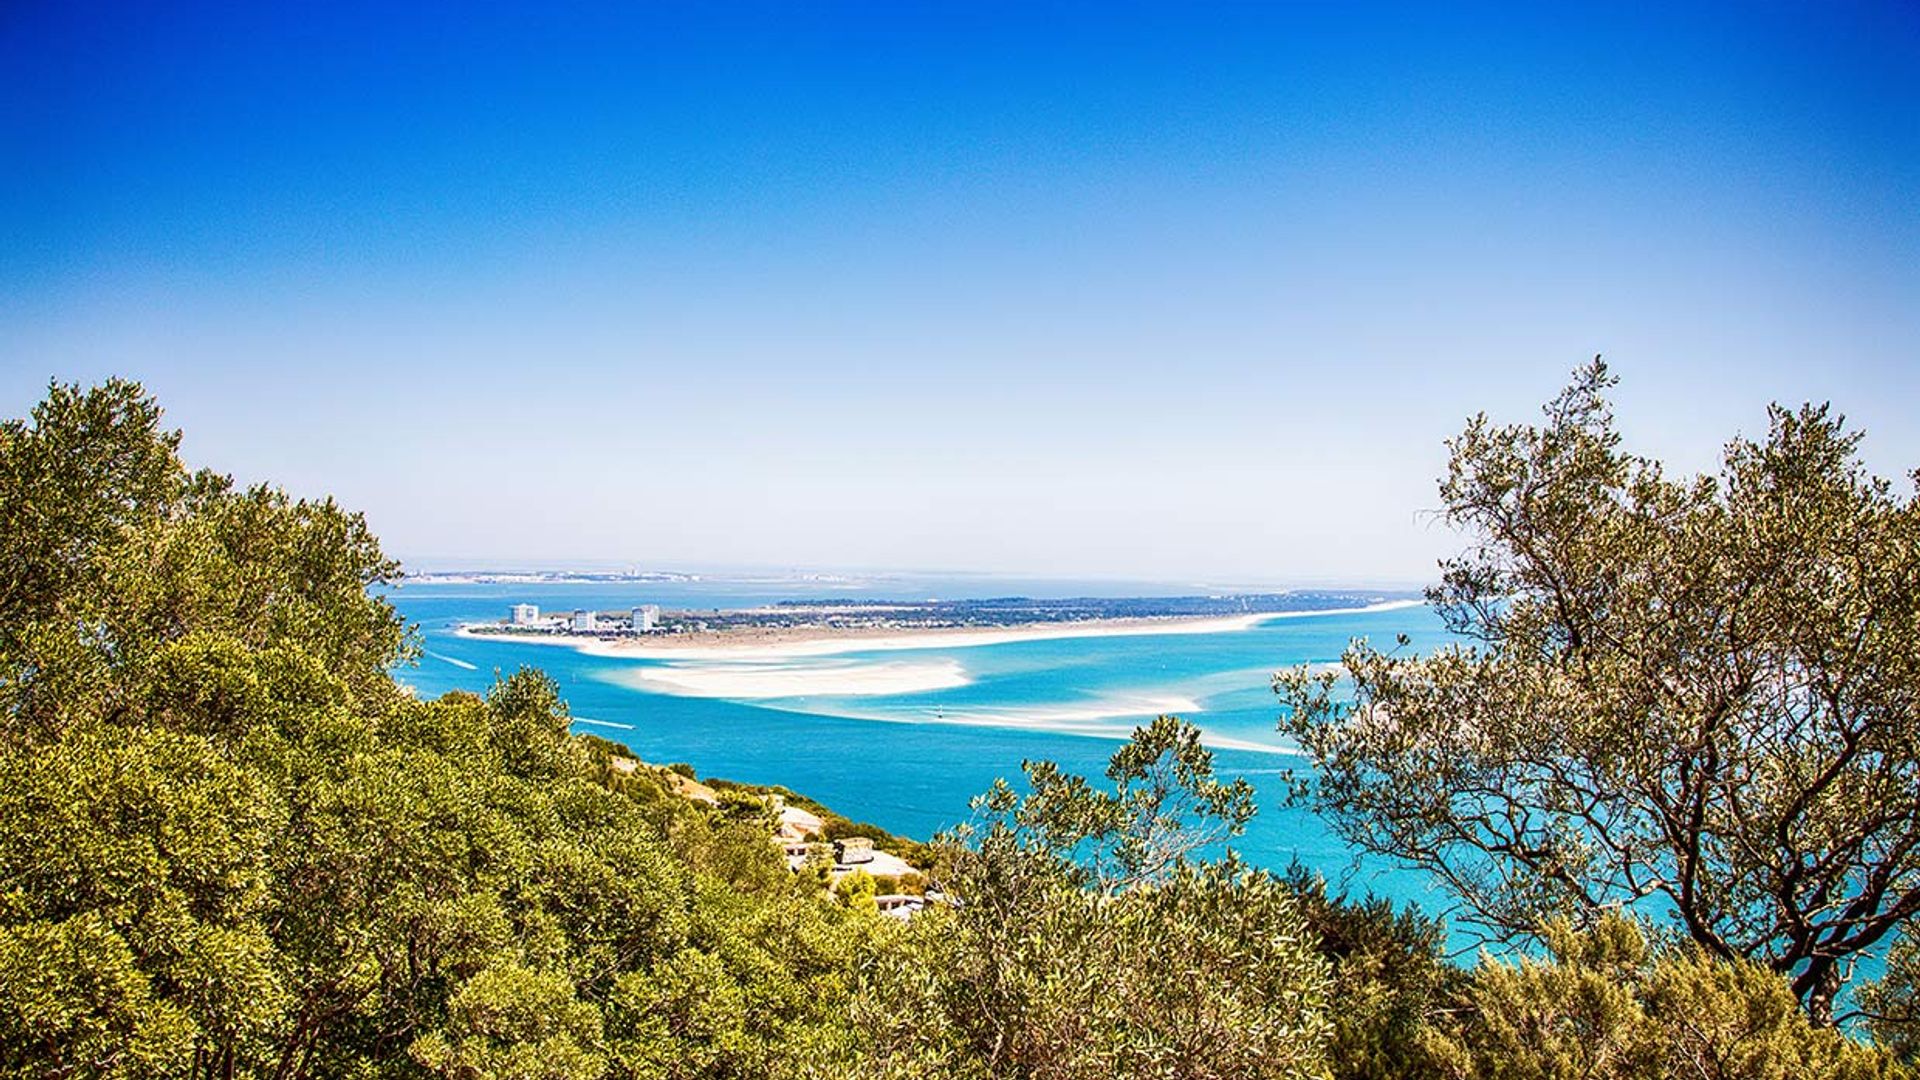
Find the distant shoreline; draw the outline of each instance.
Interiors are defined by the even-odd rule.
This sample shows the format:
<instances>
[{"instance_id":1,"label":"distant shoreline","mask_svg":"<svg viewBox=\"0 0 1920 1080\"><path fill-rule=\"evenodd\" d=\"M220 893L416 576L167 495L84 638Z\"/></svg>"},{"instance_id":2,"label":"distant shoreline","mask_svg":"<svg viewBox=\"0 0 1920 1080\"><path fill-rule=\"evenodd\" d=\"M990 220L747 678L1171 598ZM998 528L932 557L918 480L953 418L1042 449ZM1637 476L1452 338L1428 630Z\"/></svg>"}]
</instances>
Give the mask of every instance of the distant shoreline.
<instances>
[{"instance_id":1,"label":"distant shoreline","mask_svg":"<svg viewBox=\"0 0 1920 1080\"><path fill-rule=\"evenodd\" d=\"M609 637L569 633L535 633L489 630L485 624L461 626L455 633L468 638L570 647L591 656L638 659L773 659L855 652L982 646L1020 642L1079 638L1217 633L1240 631L1273 621L1324 616L1361 614L1423 606L1424 600L1406 599L1352 607L1221 616L1153 616L1102 618L983 627L912 627L752 626L634 637Z\"/></svg>"}]
</instances>

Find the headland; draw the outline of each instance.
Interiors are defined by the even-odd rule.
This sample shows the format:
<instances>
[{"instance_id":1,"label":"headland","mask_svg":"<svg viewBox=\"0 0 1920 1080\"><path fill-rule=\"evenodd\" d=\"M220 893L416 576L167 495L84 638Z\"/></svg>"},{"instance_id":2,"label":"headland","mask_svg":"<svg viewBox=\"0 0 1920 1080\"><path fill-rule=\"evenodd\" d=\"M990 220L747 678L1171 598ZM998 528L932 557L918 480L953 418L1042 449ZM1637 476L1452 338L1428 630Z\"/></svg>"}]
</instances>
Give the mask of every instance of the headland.
<instances>
[{"instance_id":1,"label":"headland","mask_svg":"<svg viewBox=\"0 0 1920 1080\"><path fill-rule=\"evenodd\" d=\"M1364 612L1417 605L1423 601L1411 593L1302 592L1212 596L1040 599L795 601L742 609L663 610L649 605L624 612L577 611L544 615L526 605L515 605L505 620L462 625L461 635L569 646L600 655L642 658L753 657L824 655L841 652L972 646L1057 638L1208 633L1243 630L1268 621L1293 617Z\"/></svg>"}]
</instances>

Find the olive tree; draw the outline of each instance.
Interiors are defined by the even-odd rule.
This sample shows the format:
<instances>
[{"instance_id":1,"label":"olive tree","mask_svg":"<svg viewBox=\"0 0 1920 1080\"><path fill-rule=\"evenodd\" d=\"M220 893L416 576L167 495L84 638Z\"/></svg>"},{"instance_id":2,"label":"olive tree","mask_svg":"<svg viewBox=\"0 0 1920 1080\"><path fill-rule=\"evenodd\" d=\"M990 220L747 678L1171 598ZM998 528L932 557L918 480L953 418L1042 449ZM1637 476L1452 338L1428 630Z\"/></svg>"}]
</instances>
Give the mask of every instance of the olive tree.
<instances>
[{"instance_id":1,"label":"olive tree","mask_svg":"<svg viewBox=\"0 0 1920 1080\"><path fill-rule=\"evenodd\" d=\"M1862 952L1883 946L1920 908L1920 502L1869 474L1859 460L1859 437L1825 406L1770 410L1767 437L1729 441L1718 476L1669 477L1657 462L1624 451L1604 394L1614 381L1597 357L1546 409L1543 425L1498 426L1478 415L1454 441L1442 493L1446 521L1472 538L1428 597L1460 642L1423 657L1354 642L1337 671L1290 670L1276 676L1284 720L1316 767L1310 797L1349 842L1433 872L1460 898L1462 915L1498 935L1530 934L1547 917L1630 908L1718 958L1751 958L1784 975L1816 1021L1831 1022L1833 1001Z\"/></svg>"},{"instance_id":2,"label":"olive tree","mask_svg":"<svg viewBox=\"0 0 1920 1080\"><path fill-rule=\"evenodd\" d=\"M1889 952L1883 976L1862 988L1859 996L1859 1015L1878 1043L1884 1046L1909 1066L1920 1065L1920 941L1909 926L1908 931Z\"/></svg>"},{"instance_id":3,"label":"olive tree","mask_svg":"<svg viewBox=\"0 0 1920 1080\"><path fill-rule=\"evenodd\" d=\"M873 1034L871 1065L883 1075L1083 1078L1121 1076L1298 1080L1323 1074L1327 1036L1326 968L1292 890L1281 879L1246 868L1227 852L1208 859L1210 845L1237 833L1252 813L1252 791L1244 780L1220 781L1194 726L1161 716L1112 755L1106 790L1047 761L1026 764L1029 791L1024 797L1003 781L976 802L977 821L935 842L946 869L938 876L953 906L922 913L892 946L869 961L859 1005L863 1026Z\"/></svg>"}]
</instances>

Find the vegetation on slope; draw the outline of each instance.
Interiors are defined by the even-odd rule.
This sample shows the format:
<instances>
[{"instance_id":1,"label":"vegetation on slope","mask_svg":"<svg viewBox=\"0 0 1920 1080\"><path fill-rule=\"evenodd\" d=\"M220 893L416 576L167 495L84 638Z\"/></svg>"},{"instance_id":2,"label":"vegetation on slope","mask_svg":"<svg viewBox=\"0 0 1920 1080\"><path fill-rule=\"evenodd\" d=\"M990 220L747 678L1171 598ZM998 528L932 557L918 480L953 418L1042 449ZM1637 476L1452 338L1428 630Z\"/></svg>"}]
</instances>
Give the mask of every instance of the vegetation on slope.
<instances>
[{"instance_id":1,"label":"vegetation on slope","mask_svg":"<svg viewBox=\"0 0 1920 1080\"><path fill-rule=\"evenodd\" d=\"M614 765L624 747L569 733L567 709L546 677L522 670L480 695L415 699L388 675L413 644L374 586L395 574L357 514L185 469L154 405L137 386L116 381L90 390L55 386L30 418L0 426L0 1076L37 1077L1077 1077L1868 1076L1899 1068L1887 1054L1812 1024L1778 973L1689 944L1652 940L1619 919L1549 929L1550 959L1464 969L1442 958L1437 923L1372 901L1348 902L1305 873L1279 877L1203 854L1237 833L1254 807L1245 783L1218 778L1192 726L1163 717L1116 752L1104 784L1030 763L1023 793L1003 783L982 797L969 826L934 841L929 858L951 903L902 925L836 899L813 876L788 872L758 816L686 800L655 771ZM1904 962L1870 1000L1895 1051L1910 1053L1911 967Z\"/></svg>"}]
</instances>

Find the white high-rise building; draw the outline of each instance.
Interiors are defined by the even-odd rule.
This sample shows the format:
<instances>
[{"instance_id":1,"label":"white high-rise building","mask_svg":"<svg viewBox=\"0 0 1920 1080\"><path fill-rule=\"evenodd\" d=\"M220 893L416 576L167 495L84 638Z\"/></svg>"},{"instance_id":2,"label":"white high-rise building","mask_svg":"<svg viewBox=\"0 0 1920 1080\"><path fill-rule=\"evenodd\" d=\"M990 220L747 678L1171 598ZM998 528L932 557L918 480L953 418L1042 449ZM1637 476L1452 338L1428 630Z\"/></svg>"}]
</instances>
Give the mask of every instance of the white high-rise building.
<instances>
[{"instance_id":1,"label":"white high-rise building","mask_svg":"<svg viewBox=\"0 0 1920 1080\"><path fill-rule=\"evenodd\" d=\"M511 606L511 621L513 625L522 626L532 625L538 621L539 615L539 608L533 604L520 603Z\"/></svg>"},{"instance_id":2,"label":"white high-rise building","mask_svg":"<svg viewBox=\"0 0 1920 1080\"><path fill-rule=\"evenodd\" d=\"M650 604L640 606L633 609L631 619L631 625L634 632L639 633L650 632L657 628L660 611L659 606Z\"/></svg>"},{"instance_id":3,"label":"white high-rise building","mask_svg":"<svg viewBox=\"0 0 1920 1080\"><path fill-rule=\"evenodd\" d=\"M598 630L596 613L590 610L574 610L572 618L572 629L576 632L593 632Z\"/></svg>"}]
</instances>

